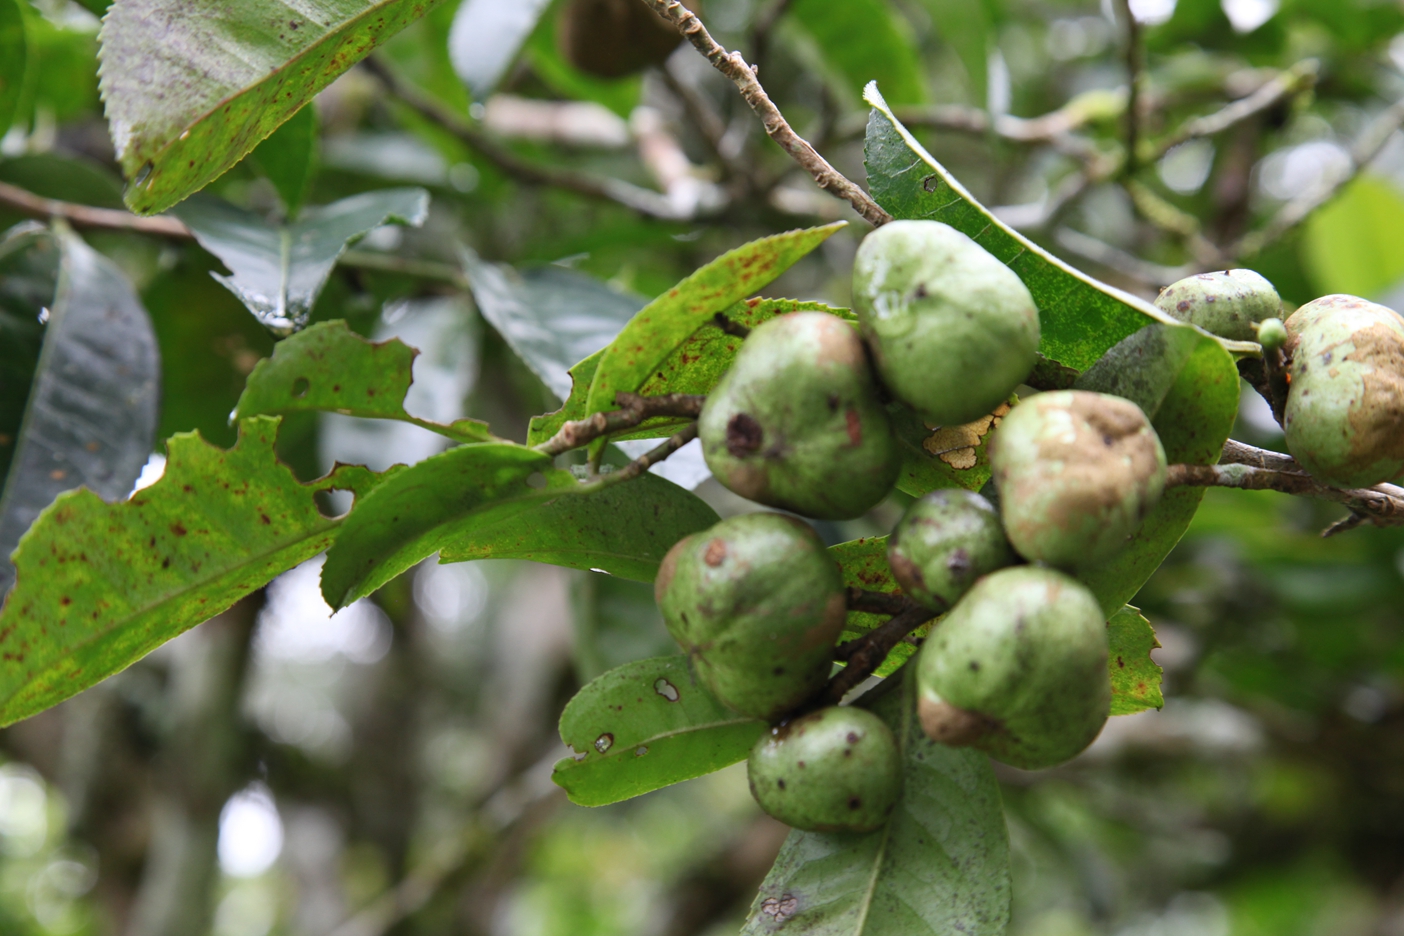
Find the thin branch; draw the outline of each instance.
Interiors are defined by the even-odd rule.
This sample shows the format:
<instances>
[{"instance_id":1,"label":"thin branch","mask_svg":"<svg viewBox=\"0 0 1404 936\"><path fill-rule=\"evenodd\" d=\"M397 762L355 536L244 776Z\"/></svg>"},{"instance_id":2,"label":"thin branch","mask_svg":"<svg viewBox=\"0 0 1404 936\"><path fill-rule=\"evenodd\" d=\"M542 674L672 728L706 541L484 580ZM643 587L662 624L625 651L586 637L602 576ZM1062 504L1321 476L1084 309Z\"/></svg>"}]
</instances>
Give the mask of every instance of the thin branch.
<instances>
[{"instance_id":1,"label":"thin branch","mask_svg":"<svg viewBox=\"0 0 1404 936\"><path fill-rule=\"evenodd\" d=\"M1341 489L1325 485L1298 467L1296 471L1257 467L1242 464L1196 465L1170 465L1166 489L1185 486L1198 487L1226 487L1247 490L1272 490L1293 495L1314 497L1339 502L1377 526L1404 526L1404 488L1384 484L1362 489Z\"/></svg>"},{"instance_id":2,"label":"thin branch","mask_svg":"<svg viewBox=\"0 0 1404 936\"><path fill-rule=\"evenodd\" d=\"M628 393L618 393L615 398L622 408L614 411L595 413L584 419L566 422L553 437L533 448L537 451L552 457L583 446L597 439L615 432L636 427L648 419L663 416L697 418L706 399L706 395L674 394L646 397Z\"/></svg>"},{"instance_id":3,"label":"thin branch","mask_svg":"<svg viewBox=\"0 0 1404 936\"><path fill-rule=\"evenodd\" d=\"M1219 461L1220 465L1235 464L1270 470L1304 472L1303 468L1289 455L1250 445L1231 439L1224 444Z\"/></svg>"},{"instance_id":4,"label":"thin branch","mask_svg":"<svg viewBox=\"0 0 1404 936\"><path fill-rule=\"evenodd\" d=\"M1152 287L1162 287L1197 272L1201 269L1196 265L1169 267L1144 260L1126 251L1071 228L1063 227L1055 231L1054 238L1059 246L1072 253Z\"/></svg>"},{"instance_id":5,"label":"thin branch","mask_svg":"<svg viewBox=\"0 0 1404 936\"><path fill-rule=\"evenodd\" d=\"M1319 63L1314 59L1306 59L1278 75L1250 94L1230 103L1214 113L1188 120L1175 131L1147 148L1141 155L1141 163L1154 162L1174 147L1192 139L1216 136L1249 119L1273 107L1286 98L1294 97L1314 87L1319 73Z\"/></svg>"},{"instance_id":6,"label":"thin branch","mask_svg":"<svg viewBox=\"0 0 1404 936\"><path fill-rule=\"evenodd\" d=\"M911 606L862 637L835 648L836 658L848 660L844 669L834 675L822 692L823 704L837 704L849 692L870 676L904 637L936 616L938 612L919 606Z\"/></svg>"},{"instance_id":7,"label":"thin branch","mask_svg":"<svg viewBox=\"0 0 1404 936\"><path fill-rule=\"evenodd\" d=\"M849 611L886 615L896 615L915 607L911 599L904 596L866 590L851 586L847 591L847 606ZM842 647L852 647L860 642L862 638L849 642L836 649L836 653L842 652ZM837 656L836 659L847 659L847 656Z\"/></svg>"},{"instance_id":8,"label":"thin branch","mask_svg":"<svg viewBox=\"0 0 1404 936\"><path fill-rule=\"evenodd\" d=\"M1140 26L1131 9L1130 0L1117 0L1117 11L1125 20L1125 56L1128 79L1128 95L1125 115L1126 127L1126 159L1124 169L1126 176L1134 173L1138 167L1138 150L1140 138L1140 109L1144 78L1144 49L1141 41Z\"/></svg>"},{"instance_id":9,"label":"thin branch","mask_svg":"<svg viewBox=\"0 0 1404 936\"><path fill-rule=\"evenodd\" d=\"M188 227L177 218L166 215L143 217L119 210L86 206L39 196L11 184L0 182L0 203L31 217L42 220L62 219L79 229L124 231L180 240L189 239L193 236Z\"/></svg>"},{"instance_id":10,"label":"thin branch","mask_svg":"<svg viewBox=\"0 0 1404 936\"><path fill-rule=\"evenodd\" d=\"M442 128L485 157L507 175L525 183L556 187L598 200L616 203L647 217L662 220L692 220L694 215L680 215L666 196L617 179L600 177L577 171L538 164L522 158L476 126L404 82L382 63L371 57L362 61L362 66L381 81L390 94L426 119Z\"/></svg>"},{"instance_id":11,"label":"thin branch","mask_svg":"<svg viewBox=\"0 0 1404 936\"><path fill-rule=\"evenodd\" d=\"M737 86L743 98L760 119L768 135L801 166L808 171L821 188L849 202L861 216L876 227L893 219L863 189L837 171L806 141L794 131L762 87L755 72L738 52L729 52L716 43L697 16L676 0L643 0L657 13L672 22L692 45Z\"/></svg>"},{"instance_id":12,"label":"thin branch","mask_svg":"<svg viewBox=\"0 0 1404 936\"><path fill-rule=\"evenodd\" d=\"M592 491L626 482L640 476L654 465L666 459L688 443L697 437L698 428L695 422L668 438L665 442L632 461L627 465L611 472L598 474L591 480L582 484L581 489Z\"/></svg>"}]
</instances>

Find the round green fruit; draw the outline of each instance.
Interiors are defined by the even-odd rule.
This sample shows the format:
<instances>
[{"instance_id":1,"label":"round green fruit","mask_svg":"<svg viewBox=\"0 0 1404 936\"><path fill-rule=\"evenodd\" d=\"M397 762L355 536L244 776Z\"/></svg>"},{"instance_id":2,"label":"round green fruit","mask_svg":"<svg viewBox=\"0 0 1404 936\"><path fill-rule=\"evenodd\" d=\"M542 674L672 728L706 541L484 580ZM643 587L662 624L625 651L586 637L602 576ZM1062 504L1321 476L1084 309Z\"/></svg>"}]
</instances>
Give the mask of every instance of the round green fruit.
<instances>
[{"instance_id":1,"label":"round green fruit","mask_svg":"<svg viewBox=\"0 0 1404 936\"><path fill-rule=\"evenodd\" d=\"M753 796L765 812L790 826L807 831L871 831L886 822L899 797L902 784L900 753L893 733L879 717L864 709L834 706L814 712L772 729L755 743L748 760L748 776Z\"/></svg>"},{"instance_id":2,"label":"round green fruit","mask_svg":"<svg viewBox=\"0 0 1404 936\"><path fill-rule=\"evenodd\" d=\"M1257 334L1257 339L1265 351L1272 351L1283 347L1287 342L1289 335L1284 322L1278 318L1268 318L1259 323Z\"/></svg>"},{"instance_id":3,"label":"round green fruit","mask_svg":"<svg viewBox=\"0 0 1404 936\"><path fill-rule=\"evenodd\" d=\"M1314 477L1341 487L1366 487L1399 478L1404 471L1404 319L1388 308L1353 296L1329 295L1302 306L1286 322L1290 381L1284 421L1287 449Z\"/></svg>"},{"instance_id":4,"label":"round green fruit","mask_svg":"<svg viewBox=\"0 0 1404 936\"><path fill-rule=\"evenodd\" d=\"M725 706L750 717L772 720L797 707L824 684L830 672L834 646L846 618L846 595L839 569L812 528L794 518L770 512L733 517L678 542L665 556L655 583L655 596L669 631L690 657L697 676Z\"/></svg>"},{"instance_id":5,"label":"round green fruit","mask_svg":"<svg viewBox=\"0 0 1404 936\"><path fill-rule=\"evenodd\" d=\"M764 504L821 519L849 519L862 515L885 497L895 483L902 459L885 409L880 400L861 339L849 322L823 312L800 312L780 316L760 325L747 337L733 364L709 396L699 419L699 433L707 465L723 486L742 496Z\"/></svg>"},{"instance_id":6,"label":"round green fruit","mask_svg":"<svg viewBox=\"0 0 1404 936\"><path fill-rule=\"evenodd\" d=\"M982 578L934 630L921 649L918 664L918 713L924 731L933 741L952 746L973 746L1008 764L1025 769L1039 769L1062 763L1086 748L1096 737L1109 714L1111 696L1106 625L1096 599L1086 587L1062 573L1043 567L1021 566L1002 570Z\"/></svg>"},{"instance_id":7,"label":"round green fruit","mask_svg":"<svg viewBox=\"0 0 1404 936\"><path fill-rule=\"evenodd\" d=\"M1040 337L1038 311L1028 290L1014 272L964 234L936 221L893 221L866 235L854 261L853 302L883 382L898 399L916 409L927 421L937 425L962 425L987 414L1005 400L1033 369Z\"/></svg>"},{"instance_id":8,"label":"round green fruit","mask_svg":"<svg viewBox=\"0 0 1404 936\"><path fill-rule=\"evenodd\" d=\"M1162 289L1154 304L1175 318L1198 326L1215 335L1232 340L1257 341L1255 325L1265 319L1280 316L1281 301L1271 282L1252 270L1234 269L1190 276Z\"/></svg>"},{"instance_id":9,"label":"round green fruit","mask_svg":"<svg viewBox=\"0 0 1404 936\"><path fill-rule=\"evenodd\" d=\"M1135 404L1116 396L1074 390L1043 393L1028 397L1006 416L991 438L989 457L1006 535L1016 551L1028 559L1074 570L1102 562L1124 546L1159 500L1165 485L1167 468L1164 450L1144 414Z\"/></svg>"},{"instance_id":10,"label":"round green fruit","mask_svg":"<svg viewBox=\"0 0 1404 936\"><path fill-rule=\"evenodd\" d=\"M910 505L888 540L888 561L897 582L908 595L924 606L937 611L947 611L980 577L1014 563L1015 558L1003 531L997 511L985 498L973 492L959 489L943 489L928 493Z\"/></svg>"}]
</instances>

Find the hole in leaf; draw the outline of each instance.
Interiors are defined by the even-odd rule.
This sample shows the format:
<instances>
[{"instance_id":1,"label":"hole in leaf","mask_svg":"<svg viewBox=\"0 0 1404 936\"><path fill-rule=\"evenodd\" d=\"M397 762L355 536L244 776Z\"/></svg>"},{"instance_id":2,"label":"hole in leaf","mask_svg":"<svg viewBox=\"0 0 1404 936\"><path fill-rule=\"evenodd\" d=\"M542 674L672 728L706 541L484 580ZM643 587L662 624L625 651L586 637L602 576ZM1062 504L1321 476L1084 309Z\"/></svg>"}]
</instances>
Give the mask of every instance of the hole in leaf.
<instances>
[{"instance_id":1,"label":"hole in leaf","mask_svg":"<svg viewBox=\"0 0 1404 936\"><path fill-rule=\"evenodd\" d=\"M654 685L655 692L670 702L676 702L681 697L678 689L665 678L659 678Z\"/></svg>"},{"instance_id":2,"label":"hole in leaf","mask_svg":"<svg viewBox=\"0 0 1404 936\"><path fill-rule=\"evenodd\" d=\"M612 733L603 733L594 741L594 746L598 752L602 754L608 751L613 744L614 738Z\"/></svg>"},{"instance_id":3,"label":"hole in leaf","mask_svg":"<svg viewBox=\"0 0 1404 936\"><path fill-rule=\"evenodd\" d=\"M293 397L301 399L306 396L310 388L310 381L305 377L299 377L294 381L291 391Z\"/></svg>"}]
</instances>

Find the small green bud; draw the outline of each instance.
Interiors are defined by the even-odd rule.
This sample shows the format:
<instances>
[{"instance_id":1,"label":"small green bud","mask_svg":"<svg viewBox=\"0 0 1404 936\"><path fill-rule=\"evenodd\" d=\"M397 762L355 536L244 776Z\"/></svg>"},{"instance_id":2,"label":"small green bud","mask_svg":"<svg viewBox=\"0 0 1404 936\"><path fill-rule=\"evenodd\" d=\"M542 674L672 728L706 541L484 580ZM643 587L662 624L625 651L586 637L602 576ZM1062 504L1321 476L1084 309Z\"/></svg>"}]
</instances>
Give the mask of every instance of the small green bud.
<instances>
[{"instance_id":1,"label":"small green bud","mask_svg":"<svg viewBox=\"0 0 1404 936\"><path fill-rule=\"evenodd\" d=\"M735 516L678 542L665 556L655 583L655 596L669 632L690 657L696 674L721 703L746 716L771 720L798 706L824 684L830 672L834 646L846 618L846 595L839 569L812 528L794 518L770 512Z\"/></svg>"},{"instance_id":2,"label":"small green bud","mask_svg":"<svg viewBox=\"0 0 1404 936\"><path fill-rule=\"evenodd\" d=\"M1281 315L1281 301L1272 284L1258 273L1244 268L1194 275L1178 281L1163 289L1155 301L1156 306L1177 319L1197 325L1211 333L1227 339L1247 341L1256 340L1254 325L1264 319Z\"/></svg>"},{"instance_id":3,"label":"small green bud","mask_svg":"<svg viewBox=\"0 0 1404 936\"><path fill-rule=\"evenodd\" d=\"M822 519L849 519L862 515L886 496L896 480L902 459L886 411L879 398L862 341L851 324L824 312L801 312L779 316L757 327L746 339L733 364L709 396L698 421L705 461L720 483L737 494L763 504Z\"/></svg>"},{"instance_id":4,"label":"small green bud","mask_svg":"<svg viewBox=\"0 0 1404 936\"><path fill-rule=\"evenodd\" d=\"M1012 563L1015 558L1003 531L997 511L985 498L973 492L957 489L943 489L928 493L910 505L888 540L888 562L898 583L909 596L926 607L939 611L948 610L982 576Z\"/></svg>"},{"instance_id":5,"label":"small green bud","mask_svg":"<svg viewBox=\"0 0 1404 936\"><path fill-rule=\"evenodd\" d=\"M894 734L879 717L864 709L834 706L814 712L773 729L757 741L748 758L748 777L753 796L766 813L792 827L808 831L869 831L883 825L896 805L902 786L901 760Z\"/></svg>"},{"instance_id":6,"label":"small green bud","mask_svg":"<svg viewBox=\"0 0 1404 936\"><path fill-rule=\"evenodd\" d=\"M1021 566L1004 569L982 578L933 631L920 652L918 663L918 714L925 733L936 742L952 746L974 746L1011 765L1026 769L1047 768L1072 758L1094 740L1108 716L1111 698L1106 625L1095 597L1083 584L1049 568Z\"/></svg>"},{"instance_id":7,"label":"small green bud","mask_svg":"<svg viewBox=\"0 0 1404 936\"><path fill-rule=\"evenodd\" d=\"M1285 345L1290 335L1283 321L1277 318L1268 318L1259 323L1257 331L1257 339L1265 351L1277 350Z\"/></svg>"},{"instance_id":8,"label":"small green bud","mask_svg":"<svg viewBox=\"0 0 1404 936\"><path fill-rule=\"evenodd\" d=\"M964 425L989 413L1008 398L1034 367L1040 336L1038 310L1027 288L1014 272L964 234L936 221L893 221L866 235L854 261L853 302L883 382L899 400L914 408L930 423L947 426Z\"/></svg>"},{"instance_id":9,"label":"small green bud","mask_svg":"<svg viewBox=\"0 0 1404 936\"><path fill-rule=\"evenodd\" d=\"M1122 548L1159 501L1167 474L1166 456L1156 434L1140 408L1121 397L1069 389L1030 396L1013 409L994 432L990 445L990 461L1006 535L1016 551L1027 558L1070 570L1098 564Z\"/></svg>"},{"instance_id":10,"label":"small green bud","mask_svg":"<svg viewBox=\"0 0 1404 936\"><path fill-rule=\"evenodd\" d=\"M1287 321L1290 383L1284 421L1287 449L1305 468L1322 481L1344 487L1366 487L1399 478L1404 471L1404 319L1386 307L1349 295L1328 295L1300 307Z\"/></svg>"}]
</instances>

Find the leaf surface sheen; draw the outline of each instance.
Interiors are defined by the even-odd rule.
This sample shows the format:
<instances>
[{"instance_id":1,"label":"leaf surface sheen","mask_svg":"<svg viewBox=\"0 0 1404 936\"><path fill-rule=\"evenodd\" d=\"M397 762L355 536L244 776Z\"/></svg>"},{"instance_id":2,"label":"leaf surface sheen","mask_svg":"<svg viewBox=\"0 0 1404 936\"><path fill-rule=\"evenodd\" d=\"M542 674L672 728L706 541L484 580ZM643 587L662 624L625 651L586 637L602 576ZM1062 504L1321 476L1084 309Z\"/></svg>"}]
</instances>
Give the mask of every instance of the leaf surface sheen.
<instances>
[{"instance_id":1,"label":"leaf surface sheen","mask_svg":"<svg viewBox=\"0 0 1404 936\"><path fill-rule=\"evenodd\" d=\"M336 486L363 492L378 480L363 468L344 469L312 485L302 485L273 453L278 419L261 417L242 421L238 443L228 451L208 445L195 433L178 434L169 441L165 476L127 501L108 505L87 489L66 492L47 508L22 539L15 555L17 581L0 612L0 723L7 724L41 711L121 670L161 644L222 611L275 576L324 550L332 542L338 521L321 516L314 499L315 491Z\"/></svg>"},{"instance_id":2,"label":"leaf surface sheen","mask_svg":"<svg viewBox=\"0 0 1404 936\"><path fill-rule=\"evenodd\" d=\"M718 257L645 306L627 323L603 353L596 368L586 403L586 414L615 408L615 393L638 391L670 356L712 316L767 285L847 223L837 222L823 226L786 232L747 243Z\"/></svg>"},{"instance_id":3,"label":"leaf surface sheen","mask_svg":"<svg viewBox=\"0 0 1404 936\"><path fill-rule=\"evenodd\" d=\"M1008 840L998 785L987 757L974 749L944 747L927 739L915 717L915 674L910 666L895 678L904 682L872 706L897 735L904 761L904 790L886 826L867 834L792 831L753 903L743 936L779 933L798 936L1001 936L1009 920L1011 892Z\"/></svg>"},{"instance_id":4,"label":"leaf surface sheen","mask_svg":"<svg viewBox=\"0 0 1404 936\"><path fill-rule=\"evenodd\" d=\"M271 357L259 361L250 374L234 412L235 420L256 415L279 415L296 412L322 411L363 418L388 419L409 423L464 443L495 440L485 423L465 418L446 425L412 416L405 410L404 401L413 379L413 361L419 352L397 338L374 343L353 332L342 320L316 324L276 344Z\"/></svg>"},{"instance_id":5,"label":"leaf surface sheen","mask_svg":"<svg viewBox=\"0 0 1404 936\"><path fill-rule=\"evenodd\" d=\"M314 304L336 262L352 241L388 221L418 226L427 218L429 197L423 188L378 189L305 211L299 221L289 224L272 224L259 215L205 195L182 204L173 212L191 229L200 245L220 259L231 271L230 276L212 275L244 303L253 315L275 334L288 335L305 326Z\"/></svg>"},{"instance_id":6,"label":"leaf surface sheen","mask_svg":"<svg viewBox=\"0 0 1404 936\"><path fill-rule=\"evenodd\" d=\"M127 205L139 214L163 211L220 176L341 74L440 0L242 0L221 6L218 14L195 15L184 0L115 0L105 16L101 35L101 92L118 158L128 181Z\"/></svg>"},{"instance_id":7,"label":"leaf surface sheen","mask_svg":"<svg viewBox=\"0 0 1404 936\"><path fill-rule=\"evenodd\" d=\"M565 708L560 721L561 737L578 755L557 762L551 779L578 805L599 806L627 799L678 782L709 773L745 759L767 725L727 710L693 679L684 654L632 662L607 672L582 688Z\"/></svg>"}]
</instances>

